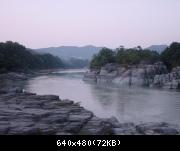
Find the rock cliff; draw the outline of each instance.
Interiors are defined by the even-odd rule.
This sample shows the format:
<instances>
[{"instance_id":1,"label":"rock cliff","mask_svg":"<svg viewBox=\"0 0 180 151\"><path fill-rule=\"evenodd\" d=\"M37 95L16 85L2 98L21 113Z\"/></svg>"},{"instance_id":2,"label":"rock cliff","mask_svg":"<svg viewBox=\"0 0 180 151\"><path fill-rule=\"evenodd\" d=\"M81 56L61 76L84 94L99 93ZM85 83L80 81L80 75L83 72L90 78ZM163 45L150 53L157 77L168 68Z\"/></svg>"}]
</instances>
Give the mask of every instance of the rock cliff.
<instances>
[{"instance_id":1,"label":"rock cliff","mask_svg":"<svg viewBox=\"0 0 180 151\"><path fill-rule=\"evenodd\" d=\"M180 89L180 67L175 67L177 68L173 68L172 72L170 73L158 75L157 74L154 78L154 83L152 83L156 86L170 89Z\"/></svg>"},{"instance_id":2,"label":"rock cliff","mask_svg":"<svg viewBox=\"0 0 180 151\"><path fill-rule=\"evenodd\" d=\"M94 70L86 72L83 80L88 81L93 81L99 83L112 83L121 86L141 86L156 87L160 87L172 89L176 89L180 88L180 67L174 68L171 73L168 73L168 71L165 65L161 62L158 62L152 65L142 65L144 64L136 65L129 65L127 66L123 65L111 64L107 64L99 70Z\"/></svg>"}]
</instances>

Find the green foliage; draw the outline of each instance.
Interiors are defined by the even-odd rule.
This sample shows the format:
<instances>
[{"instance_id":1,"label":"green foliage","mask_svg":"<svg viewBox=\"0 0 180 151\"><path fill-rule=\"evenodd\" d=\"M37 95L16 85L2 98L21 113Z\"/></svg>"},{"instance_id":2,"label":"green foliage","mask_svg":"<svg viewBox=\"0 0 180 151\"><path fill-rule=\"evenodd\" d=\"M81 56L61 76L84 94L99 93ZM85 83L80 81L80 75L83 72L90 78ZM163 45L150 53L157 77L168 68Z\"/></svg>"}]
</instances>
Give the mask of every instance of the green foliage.
<instances>
[{"instance_id":1,"label":"green foliage","mask_svg":"<svg viewBox=\"0 0 180 151\"><path fill-rule=\"evenodd\" d=\"M173 43L163 52L162 51L161 58L164 63L165 63L169 70L171 70L173 67L180 66L180 43L175 42Z\"/></svg>"},{"instance_id":2,"label":"green foliage","mask_svg":"<svg viewBox=\"0 0 180 151\"><path fill-rule=\"evenodd\" d=\"M125 65L130 64L149 63L153 63L157 61L159 61L160 57L158 53L154 51L147 50L143 50L139 45L137 48L125 49L122 45L121 47L116 49L116 51L113 51L109 49L105 48L103 48L96 56L95 54L91 62L90 67L91 68L99 68L108 63L114 63L123 64Z\"/></svg>"},{"instance_id":3,"label":"green foliage","mask_svg":"<svg viewBox=\"0 0 180 151\"><path fill-rule=\"evenodd\" d=\"M0 70L7 71L27 70L30 69L45 69L62 67L63 65L62 61L57 57L55 57L49 54L39 54L35 53L32 51L27 49L23 46L15 42L7 41L9 42L4 43L0 43Z\"/></svg>"},{"instance_id":4,"label":"green foliage","mask_svg":"<svg viewBox=\"0 0 180 151\"><path fill-rule=\"evenodd\" d=\"M94 55L90 65L90 68L99 68L104 65L108 63L112 63L115 62L115 54L112 50L107 48L103 48L97 55Z\"/></svg>"},{"instance_id":5,"label":"green foliage","mask_svg":"<svg viewBox=\"0 0 180 151\"><path fill-rule=\"evenodd\" d=\"M159 54L157 52L148 50L144 50L139 47L137 48L125 49L119 48L121 49L116 49L116 62L119 64L135 64L144 63L148 64L149 63L153 63L159 60Z\"/></svg>"}]
</instances>

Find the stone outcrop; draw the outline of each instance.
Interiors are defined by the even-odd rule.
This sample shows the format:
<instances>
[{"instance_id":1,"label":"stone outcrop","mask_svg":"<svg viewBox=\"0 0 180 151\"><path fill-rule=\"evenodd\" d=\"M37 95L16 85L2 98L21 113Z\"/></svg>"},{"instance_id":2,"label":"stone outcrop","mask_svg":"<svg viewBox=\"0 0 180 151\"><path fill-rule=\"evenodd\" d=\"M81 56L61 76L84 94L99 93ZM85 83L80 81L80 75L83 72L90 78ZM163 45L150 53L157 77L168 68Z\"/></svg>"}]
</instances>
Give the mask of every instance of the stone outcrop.
<instances>
[{"instance_id":1,"label":"stone outcrop","mask_svg":"<svg viewBox=\"0 0 180 151\"><path fill-rule=\"evenodd\" d=\"M97 76L99 73L99 71L97 70L90 70L92 71L87 71L84 76L83 79L85 81L93 82L97 82Z\"/></svg>"},{"instance_id":2,"label":"stone outcrop","mask_svg":"<svg viewBox=\"0 0 180 151\"><path fill-rule=\"evenodd\" d=\"M65 100L60 100L58 96L49 95L43 96L39 96L34 94L28 93L8 93L6 94L1 94L0 99L0 134L43 134L47 135L54 134L78 134L82 127L94 117L93 113L84 109L77 104L73 103L73 101ZM104 129L108 129L108 126L99 124L98 127ZM105 130L103 134L108 134ZM96 119L99 121L101 119Z\"/></svg>"},{"instance_id":3,"label":"stone outcrop","mask_svg":"<svg viewBox=\"0 0 180 151\"><path fill-rule=\"evenodd\" d=\"M142 86L155 87L171 89L180 89L180 67L177 67L172 70L169 74L166 67L163 63L159 62L152 65L144 65L130 66L126 66L114 64L108 64L103 67L99 70L95 70L86 72L84 76L84 81L93 81L99 83L111 83L115 84L119 86Z\"/></svg>"},{"instance_id":4,"label":"stone outcrop","mask_svg":"<svg viewBox=\"0 0 180 151\"><path fill-rule=\"evenodd\" d=\"M28 74L20 73L16 73L12 72L10 73L0 74L0 93L15 92L13 91L21 92L25 83L32 75Z\"/></svg>"},{"instance_id":5,"label":"stone outcrop","mask_svg":"<svg viewBox=\"0 0 180 151\"><path fill-rule=\"evenodd\" d=\"M154 82L153 84L158 87L161 87L171 89L180 89L180 67L176 67L175 69L174 67L171 73L164 74L158 75L157 74L154 78Z\"/></svg>"},{"instance_id":6,"label":"stone outcrop","mask_svg":"<svg viewBox=\"0 0 180 151\"><path fill-rule=\"evenodd\" d=\"M88 80L90 76L91 81L93 80L97 82L98 83L108 82L116 84L122 86L149 86L153 85L154 79L155 76L157 75L166 74L167 72L166 66L163 63L159 62L152 65L142 65L144 64L136 65L137 66L133 65L129 66L113 64L108 64L101 68L100 71L96 71L90 72L92 71L87 72L84 77L84 80Z\"/></svg>"}]
</instances>

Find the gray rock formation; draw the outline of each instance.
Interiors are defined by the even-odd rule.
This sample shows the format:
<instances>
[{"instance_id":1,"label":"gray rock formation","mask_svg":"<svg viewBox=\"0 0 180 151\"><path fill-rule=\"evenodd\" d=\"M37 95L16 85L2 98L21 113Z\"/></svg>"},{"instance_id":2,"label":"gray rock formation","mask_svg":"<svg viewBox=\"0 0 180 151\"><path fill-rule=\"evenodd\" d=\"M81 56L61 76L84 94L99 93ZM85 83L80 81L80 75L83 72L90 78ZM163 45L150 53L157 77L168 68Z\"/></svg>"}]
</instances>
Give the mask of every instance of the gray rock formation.
<instances>
[{"instance_id":1,"label":"gray rock formation","mask_svg":"<svg viewBox=\"0 0 180 151\"><path fill-rule=\"evenodd\" d=\"M164 74L158 75L157 74L154 78L154 82L153 84L158 87L166 88L171 89L180 89L180 67L177 67L173 69L171 73Z\"/></svg>"},{"instance_id":2,"label":"gray rock formation","mask_svg":"<svg viewBox=\"0 0 180 151\"><path fill-rule=\"evenodd\" d=\"M152 65L145 65L141 64L136 66L135 65L131 66L126 66L114 64L108 64L101 68L100 71L92 72L87 72L84 77L84 79L85 81L89 79L91 79L91 81L95 81L99 83L108 82L116 84L122 86L149 86L153 85L154 79L155 76L157 75L166 74L167 72L166 66L163 63L159 62Z\"/></svg>"},{"instance_id":3,"label":"gray rock formation","mask_svg":"<svg viewBox=\"0 0 180 151\"><path fill-rule=\"evenodd\" d=\"M88 111L76 104L69 100L60 100L58 96L49 95L41 96L29 93L8 93L4 94L0 94L0 134L40 134L44 135L57 134L78 134L82 128L86 131L88 127L86 128L87 122L93 125L89 128L96 129L94 122L98 128L103 130L96 133L103 134L109 134L110 128L109 126L101 122L101 119L97 118L95 121L94 119L95 117L92 112ZM100 123L96 123L97 120Z\"/></svg>"},{"instance_id":4,"label":"gray rock formation","mask_svg":"<svg viewBox=\"0 0 180 151\"><path fill-rule=\"evenodd\" d=\"M25 82L30 76L30 75L22 73L16 73L10 72L12 73L0 74L0 93L4 93L11 92L9 93L17 91L18 92L22 91L23 87L23 86Z\"/></svg>"},{"instance_id":5,"label":"gray rock formation","mask_svg":"<svg viewBox=\"0 0 180 151\"><path fill-rule=\"evenodd\" d=\"M147 65L127 66L122 66L115 64L108 64L103 67L98 71L98 70L89 71L85 73L84 78L83 80L88 81L93 81L99 83L112 83L121 86L140 86L157 87L171 89L180 89L180 67L177 67L173 69L171 73L168 73L166 66L163 63L159 62L152 65Z\"/></svg>"},{"instance_id":6,"label":"gray rock formation","mask_svg":"<svg viewBox=\"0 0 180 151\"><path fill-rule=\"evenodd\" d=\"M99 73L99 71L97 70L90 70L92 71L87 71L84 76L83 79L85 81L93 82L97 82L97 76Z\"/></svg>"}]
</instances>

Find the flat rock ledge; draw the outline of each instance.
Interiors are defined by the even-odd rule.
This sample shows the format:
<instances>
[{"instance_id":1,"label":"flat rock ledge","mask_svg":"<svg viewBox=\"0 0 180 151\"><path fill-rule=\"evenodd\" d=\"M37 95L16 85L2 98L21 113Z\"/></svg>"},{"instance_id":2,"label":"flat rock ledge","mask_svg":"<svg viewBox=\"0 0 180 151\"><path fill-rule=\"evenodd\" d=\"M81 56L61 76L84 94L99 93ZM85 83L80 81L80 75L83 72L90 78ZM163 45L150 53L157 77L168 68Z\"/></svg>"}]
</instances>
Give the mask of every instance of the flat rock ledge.
<instances>
[{"instance_id":1,"label":"flat rock ledge","mask_svg":"<svg viewBox=\"0 0 180 151\"><path fill-rule=\"evenodd\" d=\"M22 92L4 92L0 94L0 135L178 135L180 131L178 126L165 123L148 123L136 125L132 123L119 123L116 118L102 119L97 117L91 112L83 108L79 104L69 100L61 100L58 96L50 95L37 95L32 93Z\"/></svg>"}]
</instances>

